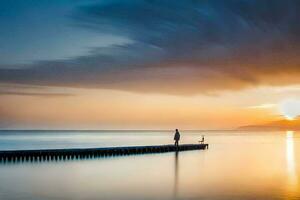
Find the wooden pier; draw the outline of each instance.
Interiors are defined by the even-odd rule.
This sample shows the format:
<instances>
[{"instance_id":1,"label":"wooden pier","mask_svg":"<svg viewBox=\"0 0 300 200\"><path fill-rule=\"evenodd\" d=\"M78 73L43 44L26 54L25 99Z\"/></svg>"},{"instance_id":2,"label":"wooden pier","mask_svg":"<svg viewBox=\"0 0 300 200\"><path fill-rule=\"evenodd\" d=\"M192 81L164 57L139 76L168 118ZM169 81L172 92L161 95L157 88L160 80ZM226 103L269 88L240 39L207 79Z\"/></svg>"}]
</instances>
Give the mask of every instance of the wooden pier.
<instances>
[{"instance_id":1,"label":"wooden pier","mask_svg":"<svg viewBox=\"0 0 300 200\"><path fill-rule=\"evenodd\" d=\"M171 152L193 150L203 150L208 148L208 144L182 144L177 147L173 145L144 146L115 147L93 148L68 149L53 149L31 150L16 150L0 151L0 162L10 162L43 161L59 160L80 159L100 157L117 156L127 155L157 153Z\"/></svg>"}]
</instances>

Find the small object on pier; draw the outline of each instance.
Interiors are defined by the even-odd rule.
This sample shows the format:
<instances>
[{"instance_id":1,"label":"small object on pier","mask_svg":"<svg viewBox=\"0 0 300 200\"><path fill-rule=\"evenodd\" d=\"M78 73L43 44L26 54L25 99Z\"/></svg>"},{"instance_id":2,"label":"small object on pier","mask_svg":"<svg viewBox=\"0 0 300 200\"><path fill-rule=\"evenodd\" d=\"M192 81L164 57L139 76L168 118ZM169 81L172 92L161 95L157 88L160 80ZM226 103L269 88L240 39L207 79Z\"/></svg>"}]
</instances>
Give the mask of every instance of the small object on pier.
<instances>
[{"instance_id":1,"label":"small object on pier","mask_svg":"<svg viewBox=\"0 0 300 200\"><path fill-rule=\"evenodd\" d=\"M200 144L204 144L205 139L203 134L202 137L201 141L200 142L199 140Z\"/></svg>"}]
</instances>

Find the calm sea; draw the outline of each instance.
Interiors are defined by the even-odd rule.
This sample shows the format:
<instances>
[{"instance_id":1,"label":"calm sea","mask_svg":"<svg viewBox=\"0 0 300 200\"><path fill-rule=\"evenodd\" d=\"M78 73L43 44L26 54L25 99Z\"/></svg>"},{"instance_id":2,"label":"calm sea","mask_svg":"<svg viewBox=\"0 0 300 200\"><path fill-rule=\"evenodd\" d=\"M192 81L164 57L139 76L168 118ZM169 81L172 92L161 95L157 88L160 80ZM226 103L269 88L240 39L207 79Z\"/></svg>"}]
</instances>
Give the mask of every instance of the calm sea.
<instances>
[{"instance_id":1,"label":"calm sea","mask_svg":"<svg viewBox=\"0 0 300 200\"><path fill-rule=\"evenodd\" d=\"M0 200L6 200L132 200L143 199L147 200L182 199L195 200L206 199L210 200L233 199L259 199L263 200L270 199L300 199L300 133L291 131L281 132L244 132L216 131L186 132L182 131L182 143L196 143L201 139L201 135L205 135L206 141L210 145L208 150L180 152L178 154L174 153L153 154L79 160L17 163L0 163ZM115 146L144 145L168 144L173 142L173 133L158 131L61 131L0 131L0 150L18 149L71 148Z\"/></svg>"}]
</instances>

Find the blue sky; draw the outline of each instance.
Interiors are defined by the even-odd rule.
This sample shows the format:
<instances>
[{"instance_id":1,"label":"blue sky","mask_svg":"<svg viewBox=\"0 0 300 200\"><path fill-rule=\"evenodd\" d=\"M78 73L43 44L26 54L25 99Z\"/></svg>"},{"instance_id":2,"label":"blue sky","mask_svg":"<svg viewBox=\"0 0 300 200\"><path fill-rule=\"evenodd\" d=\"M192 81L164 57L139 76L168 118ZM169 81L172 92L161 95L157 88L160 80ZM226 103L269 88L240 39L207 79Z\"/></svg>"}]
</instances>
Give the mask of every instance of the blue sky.
<instances>
[{"instance_id":1,"label":"blue sky","mask_svg":"<svg viewBox=\"0 0 300 200\"><path fill-rule=\"evenodd\" d=\"M4 0L0 2L0 17L1 35L0 40L1 48L0 57L2 67L6 65L25 64L32 63L36 61L63 59L89 54L90 48L108 46L112 44L121 44L127 41L122 38L105 34L101 34L88 30L82 28L75 25L75 21L71 19L72 12L79 6L88 4L95 1L65 0L60 1L40 0L20 0L10 1ZM96 2L101 3L101 1Z\"/></svg>"}]
</instances>

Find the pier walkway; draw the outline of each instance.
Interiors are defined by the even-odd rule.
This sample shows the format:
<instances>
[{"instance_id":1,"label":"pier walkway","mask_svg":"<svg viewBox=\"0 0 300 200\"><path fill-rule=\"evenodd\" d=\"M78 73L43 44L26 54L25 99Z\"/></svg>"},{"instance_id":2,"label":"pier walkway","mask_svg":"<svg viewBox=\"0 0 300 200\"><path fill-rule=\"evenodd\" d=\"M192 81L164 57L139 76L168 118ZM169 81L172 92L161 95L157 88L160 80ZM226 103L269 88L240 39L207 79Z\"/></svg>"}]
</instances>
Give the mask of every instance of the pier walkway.
<instances>
[{"instance_id":1,"label":"pier walkway","mask_svg":"<svg viewBox=\"0 0 300 200\"><path fill-rule=\"evenodd\" d=\"M179 151L196 150L203 150L208 148L208 144L182 144L177 147L174 145L168 145L146 146L139 146L117 147L90 148L66 149L52 149L30 150L14 150L0 151L0 162L35 161L65 160L72 159L80 159L98 157L116 156L127 155L139 154L154 153L159 153Z\"/></svg>"}]
</instances>

